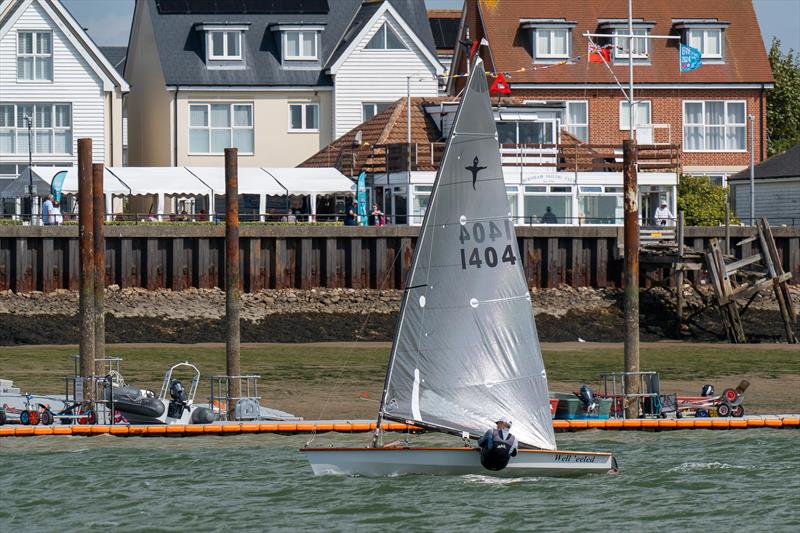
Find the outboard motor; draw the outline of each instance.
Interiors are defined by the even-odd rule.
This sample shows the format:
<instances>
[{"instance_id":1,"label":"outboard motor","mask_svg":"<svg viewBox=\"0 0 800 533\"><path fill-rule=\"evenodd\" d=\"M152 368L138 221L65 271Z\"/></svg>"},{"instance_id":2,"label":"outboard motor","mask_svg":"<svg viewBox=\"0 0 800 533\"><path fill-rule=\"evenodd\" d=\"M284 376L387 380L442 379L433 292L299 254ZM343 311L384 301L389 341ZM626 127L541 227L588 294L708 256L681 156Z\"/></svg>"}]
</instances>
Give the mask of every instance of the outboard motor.
<instances>
[{"instance_id":1,"label":"outboard motor","mask_svg":"<svg viewBox=\"0 0 800 533\"><path fill-rule=\"evenodd\" d=\"M172 399L169 404L167 416L171 418L180 419L186 406L187 397L186 392L180 380L174 378L170 383L169 392Z\"/></svg>"},{"instance_id":2,"label":"outboard motor","mask_svg":"<svg viewBox=\"0 0 800 533\"><path fill-rule=\"evenodd\" d=\"M584 411L588 413L591 412L596 411L599 406L595 399L594 399L592 390L586 385L582 385L579 390L578 397L581 401L583 405Z\"/></svg>"}]
</instances>

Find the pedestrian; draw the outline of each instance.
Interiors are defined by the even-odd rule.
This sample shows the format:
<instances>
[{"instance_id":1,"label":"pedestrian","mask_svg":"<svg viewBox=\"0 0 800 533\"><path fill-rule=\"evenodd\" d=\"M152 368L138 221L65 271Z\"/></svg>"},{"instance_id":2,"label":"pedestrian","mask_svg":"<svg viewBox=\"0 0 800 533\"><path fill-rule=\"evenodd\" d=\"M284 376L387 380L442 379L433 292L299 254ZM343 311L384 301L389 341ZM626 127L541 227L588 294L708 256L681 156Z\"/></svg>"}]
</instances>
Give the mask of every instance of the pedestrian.
<instances>
[{"instance_id":1,"label":"pedestrian","mask_svg":"<svg viewBox=\"0 0 800 533\"><path fill-rule=\"evenodd\" d=\"M60 203L59 201L54 201L53 206L50 210L49 220L49 224L54 225L61 225L63 222L63 216L61 212Z\"/></svg>"},{"instance_id":2,"label":"pedestrian","mask_svg":"<svg viewBox=\"0 0 800 533\"><path fill-rule=\"evenodd\" d=\"M546 211L541 218L541 222L545 224L557 224L557 217L552 211L550 206L546 206Z\"/></svg>"},{"instance_id":3,"label":"pedestrian","mask_svg":"<svg viewBox=\"0 0 800 533\"><path fill-rule=\"evenodd\" d=\"M371 213L370 213L368 221L370 226L385 226L385 221L384 214L380 210L377 204L373 204Z\"/></svg>"},{"instance_id":4,"label":"pedestrian","mask_svg":"<svg viewBox=\"0 0 800 533\"><path fill-rule=\"evenodd\" d=\"M657 225L662 226L671 225L675 217L671 212L666 201L662 199L659 206L656 210L654 216Z\"/></svg>"},{"instance_id":5,"label":"pedestrian","mask_svg":"<svg viewBox=\"0 0 800 533\"><path fill-rule=\"evenodd\" d=\"M52 194L49 194L44 202L42 206L42 223L46 225L50 225L50 217L51 211L53 207L53 200L54 198Z\"/></svg>"},{"instance_id":6,"label":"pedestrian","mask_svg":"<svg viewBox=\"0 0 800 533\"><path fill-rule=\"evenodd\" d=\"M357 212L358 212L357 202L353 201L351 208L347 212L344 218L344 226L358 226L358 216Z\"/></svg>"}]
</instances>

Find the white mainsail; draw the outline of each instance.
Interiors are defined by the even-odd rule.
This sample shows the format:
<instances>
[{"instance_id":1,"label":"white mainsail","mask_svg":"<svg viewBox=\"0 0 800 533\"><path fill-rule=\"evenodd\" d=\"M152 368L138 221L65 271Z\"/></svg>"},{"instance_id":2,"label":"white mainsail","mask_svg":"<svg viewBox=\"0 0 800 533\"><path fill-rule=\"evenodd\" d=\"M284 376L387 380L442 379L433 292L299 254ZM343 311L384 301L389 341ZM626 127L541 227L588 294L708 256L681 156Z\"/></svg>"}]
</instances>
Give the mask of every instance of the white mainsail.
<instances>
[{"instance_id":1,"label":"white mainsail","mask_svg":"<svg viewBox=\"0 0 800 533\"><path fill-rule=\"evenodd\" d=\"M547 381L528 290L505 189L496 130L482 61L477 59L459 107L433 189L417 245L393 345L380 411L382 418L409 421L451 432L467 432L476 437L492 426L497 416L506 415L513 419L513 432L522 444L551 450L556 448L549 407Z\"/></svg>"}]
</instances>

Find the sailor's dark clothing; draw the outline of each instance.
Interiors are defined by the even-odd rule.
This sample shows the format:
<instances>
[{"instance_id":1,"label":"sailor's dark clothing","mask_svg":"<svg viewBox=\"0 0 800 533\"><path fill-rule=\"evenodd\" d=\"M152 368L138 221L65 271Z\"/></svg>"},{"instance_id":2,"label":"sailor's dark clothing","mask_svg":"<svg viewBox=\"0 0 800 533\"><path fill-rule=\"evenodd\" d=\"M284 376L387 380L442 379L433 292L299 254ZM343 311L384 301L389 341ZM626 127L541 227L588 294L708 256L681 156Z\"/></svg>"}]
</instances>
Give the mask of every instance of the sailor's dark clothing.
<instances>
[{"instance_id":1,"label":"sailor's dark clothing","mask_svg":"<svg viewBox=\"0 0 800 533\"><path fill-rule=\"evenodd\" d=\"M507 430L490 429L477 442L481 449L481 463L484 468L497 471L506 467L511 457L516 456L517 452L517 439Z\"/></svg>"}]
</instances>

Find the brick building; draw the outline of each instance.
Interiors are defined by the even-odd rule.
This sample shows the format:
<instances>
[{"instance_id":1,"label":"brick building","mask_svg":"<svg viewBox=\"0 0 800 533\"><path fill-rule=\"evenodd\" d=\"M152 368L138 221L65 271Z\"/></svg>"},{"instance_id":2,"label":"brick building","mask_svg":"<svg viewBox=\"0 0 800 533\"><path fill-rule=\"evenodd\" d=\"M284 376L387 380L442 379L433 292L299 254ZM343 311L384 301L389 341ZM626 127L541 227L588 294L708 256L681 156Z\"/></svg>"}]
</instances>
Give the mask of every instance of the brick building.
<instances>
[{"instance_id":1,"label":"brick building","mask_svg":"<svg viewBox=\"0 0 800 533\"><path fill-rule=\"evenodd\" d=\"M678 36L681 40L641 39L633 43L637 138L641 144L673 144L679 146L683 173L708 175L720 183L749 164L750 140L748 114L754 117L754 147L756 162L766 159L766 91L773 86L773 78L751 0L705 0L701 2L634 2L634 34ZM627 34L627 0L516 0L512 3L492 0L465 0L458 38L476 40L486 38L490 46L478 49L489 71L507 72L514 99L530 100L531 105L560 105L559 124L582 141L592 144L620 144L629 134L628 104L616 81L628 87L628 52L626 39L616 39L615 34ZM679 42L698 48L702 54L702 67L691 72L679 72ZM604 33L608 38L594 38L597 45L610 47L610 64L587 62L588 39L583 33ZM458 74L467 71L466 49L456 46L452 72ZM457 95L463 84L463 78L449 78L448 93ZM503 125L497 123L502 137Z\"/></svg>"}]
</instances>

